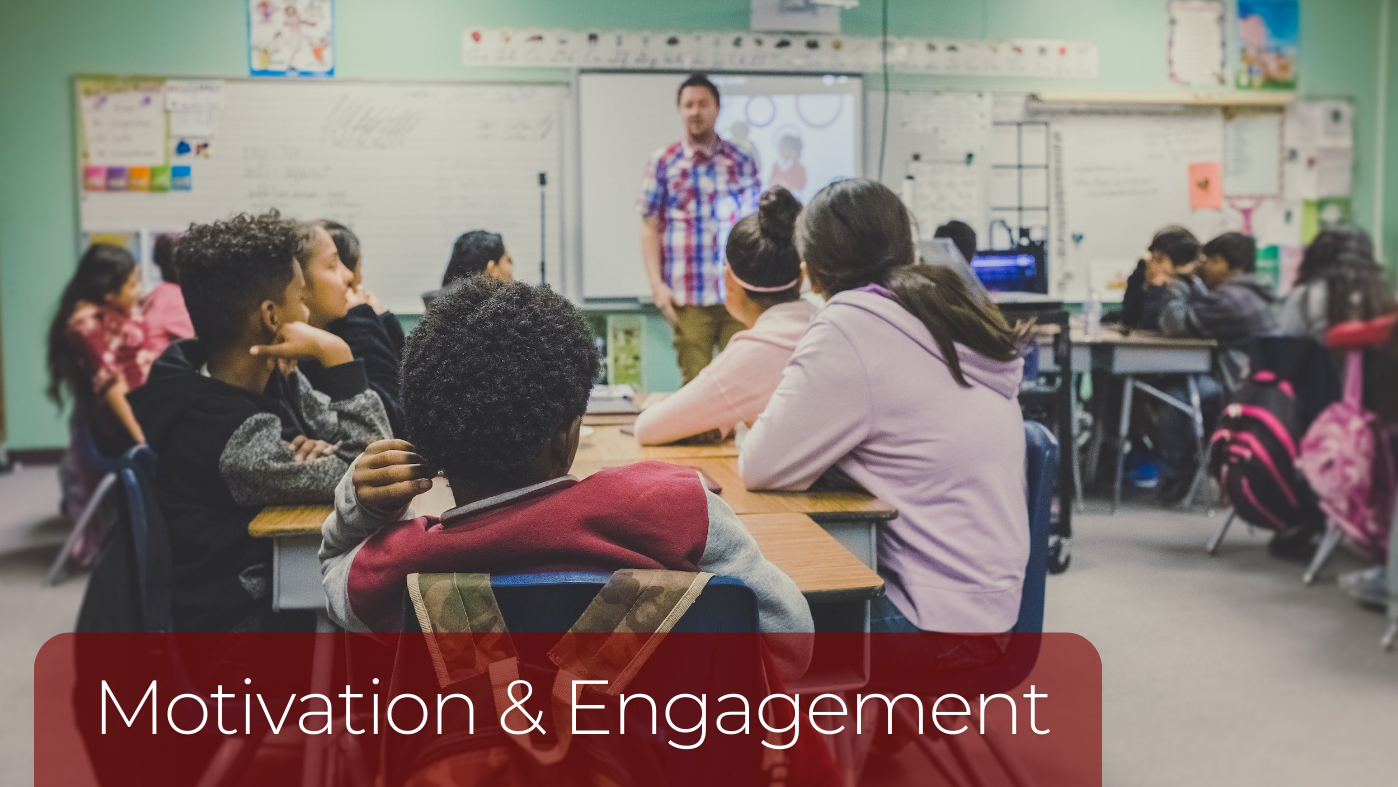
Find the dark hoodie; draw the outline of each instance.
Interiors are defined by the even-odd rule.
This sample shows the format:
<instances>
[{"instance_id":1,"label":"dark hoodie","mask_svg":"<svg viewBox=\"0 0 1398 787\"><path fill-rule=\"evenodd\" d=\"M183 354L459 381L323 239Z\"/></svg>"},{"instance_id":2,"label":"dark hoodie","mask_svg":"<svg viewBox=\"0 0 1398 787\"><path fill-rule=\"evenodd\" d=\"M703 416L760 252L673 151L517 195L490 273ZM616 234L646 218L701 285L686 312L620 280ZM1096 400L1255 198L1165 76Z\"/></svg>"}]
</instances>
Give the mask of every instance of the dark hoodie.
<instances>
[{"instance_id":1,"label":"dark hoodie","mask_svg":"<svg viewBox=\"0 0 1398 787\"><path fill-rule=\"evenodd\" d=\"M326 330L343 339L349 347L354 357L362 361L370 388L378 395L384 406L394 436L405 436L400 391L400 368L403 343L401 325L395 338L388 323L399 326L391 314L378 315L368 304L362 304L349 310L346 316L327 325ZM328 369L313 361L299 363L300 371L316 390L326 391Z\"/></svg>"},{"instance_id":2,"label":"dark hoodie","mask_svg":"<svg viewBox=\"0 0 1398 787\"><path fill-rule=\"evenodd\" d=\"M1273 298L1269 289L1251 274L1238 274L1211 291L1198 279L1190 276L1188 288L1181 288L1163 309L1160 316L1160 328L1165 335L1215 339L1220 347L1218 361L1220 381L1228 391L1235 391L1240 384L1246 368L1248 343L1254 338L1274 334L1278 328L1271 306Z\"/></svg>"},{"instance_id":3,"label":"dark hoodie","mask_svg":"<svg viewBox=\"0 0 1398 787\"><path fill-rule=\"evenodd\" d=\"M160 463L155 484L170 538L173 563L173 620L177 631L233 631L263 628L270 612L271 540L251 538L246 528L263 505L329 503L337 483L366 444L389 434L388 419L378 398L368 386L362 361L325 369L326 391L316 393L301 374L274 375L261 396L209 377L204 370L208 355L197 338L174 343L154 362L147 384L128 395L133 411ZM339 444L337 455L297 464L288 441L302 435Z\"/></svg>"}]
</instances>

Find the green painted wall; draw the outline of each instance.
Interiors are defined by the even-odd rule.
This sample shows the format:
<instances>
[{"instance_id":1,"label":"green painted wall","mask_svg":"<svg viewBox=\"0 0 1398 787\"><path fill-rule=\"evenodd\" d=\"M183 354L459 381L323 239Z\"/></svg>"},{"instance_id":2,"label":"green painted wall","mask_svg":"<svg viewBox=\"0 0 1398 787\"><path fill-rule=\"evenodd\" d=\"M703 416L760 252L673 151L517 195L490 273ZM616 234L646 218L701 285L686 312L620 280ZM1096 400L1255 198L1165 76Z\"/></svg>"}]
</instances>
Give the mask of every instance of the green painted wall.
<instances>
[{"instance_id":1,"label":"green painted wall","mask_svg":"<svg viewBox=\"0 0 1398 787\"><path fill-rule=\"evenodd\" d=\"M237 77L246 75L245 3L160 0L48 0L40 3L7 3L0 31L0 170L8 174L0 181L0 335L3 339L6 432L12 448L51 447L67 442L57 410L43 398L43 329L77 255L71 78L80 73ZM338 0L338 74L347 79L557 78L556 71L471 71L460 65L460 36L467 26L725 30L747 27L749 0L393 0ZM1101 77L1095 81L1060 82L1059 87L1108 90L1167 90L1165 0L891 0L891 28L896 34L1002 38L1039 37L1094 41L1101 50ZM1378 80L1379 0L1303 0L1302 80L1306 94L1353 96L1358 108L1358 168L1355 186L1356 215L1371 224L1374 188L1381 176L1390 185L1388 205L1398 204L1398 156L1390 156L1386 174L1373 171ZM654 315L647 321L647 385L660 391L679 382L669 357L667 329ZM895 77L894 88L979 87L1002 90L1056 86L1043 80ZM844 17L847 34L877 34L880 25L878 0L867 0ZM1388 249L1398 249L1398 237L1391 228L1385 235Z\"/></svg>"}]
</instances>

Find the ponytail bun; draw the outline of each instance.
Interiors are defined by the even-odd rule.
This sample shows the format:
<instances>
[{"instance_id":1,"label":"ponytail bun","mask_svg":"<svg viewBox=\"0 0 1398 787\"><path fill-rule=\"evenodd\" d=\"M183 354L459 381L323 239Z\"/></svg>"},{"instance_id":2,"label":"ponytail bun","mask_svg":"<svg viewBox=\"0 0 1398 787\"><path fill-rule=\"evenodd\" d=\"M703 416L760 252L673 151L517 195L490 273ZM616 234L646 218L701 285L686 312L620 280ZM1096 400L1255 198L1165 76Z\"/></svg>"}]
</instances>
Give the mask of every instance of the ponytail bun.
<instances>
[{"instance_id":1,"label":"ponytail bun","mask_svg":"<svg viewBox=\"0 0 1398 787\"><path fill-rule=\"evenodd\" d=\"M758 214L759 229L762 235L781 244L789 243L793 236L796 220L803 206L785 187L776 186L763 193L759 201Z\"/></svg>"}]
</instances>

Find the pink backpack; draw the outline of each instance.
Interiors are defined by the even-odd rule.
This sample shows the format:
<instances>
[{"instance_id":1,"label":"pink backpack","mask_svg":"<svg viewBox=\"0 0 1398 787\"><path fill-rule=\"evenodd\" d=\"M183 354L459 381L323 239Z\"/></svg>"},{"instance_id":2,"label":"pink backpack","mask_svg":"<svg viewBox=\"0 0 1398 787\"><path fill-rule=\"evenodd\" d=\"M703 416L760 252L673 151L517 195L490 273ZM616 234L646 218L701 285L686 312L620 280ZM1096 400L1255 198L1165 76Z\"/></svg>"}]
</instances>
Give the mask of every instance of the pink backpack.
<instances>
[{"instance_id":1,"label":"pink backpack","mask_svg":"<svg viewBox=\"0 0 1398 787\"><path fill-rule=\"evenodd\" d=\"M1352 350L1347 355L1346 381L1342 400L1327 407L1317 418L1302 438L1298 467L1316 494L1329 522L1343 531L1357 547L1377 559L1386 553L1394 503L1395 486L1393 456L1384 434L1375 424L1375 415L1362 407L1362 351Z\"/></svg>"}]
</instances>

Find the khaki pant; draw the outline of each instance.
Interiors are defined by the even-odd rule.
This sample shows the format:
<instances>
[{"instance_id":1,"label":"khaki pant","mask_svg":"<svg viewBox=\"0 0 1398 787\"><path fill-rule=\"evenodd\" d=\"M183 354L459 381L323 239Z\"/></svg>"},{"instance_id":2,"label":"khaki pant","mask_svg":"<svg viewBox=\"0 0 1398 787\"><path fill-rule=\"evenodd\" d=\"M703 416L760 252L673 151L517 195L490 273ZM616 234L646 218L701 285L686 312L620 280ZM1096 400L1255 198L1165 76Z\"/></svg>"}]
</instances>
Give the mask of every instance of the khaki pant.
<instances>
[{"instance_id":1,"label":"khaki pant","mask_svg":"<svg viewBox=\"0 0 1398 787\"><path fill-rule=\"evenodd\" d=\"M745 326L730 316L723 305L707 306L675 305L676 321L673 326L674 342L683 383L687 384L709 364L717 351L721 351L736 332L744 330Z\"/></svg>"}]
</instances>

